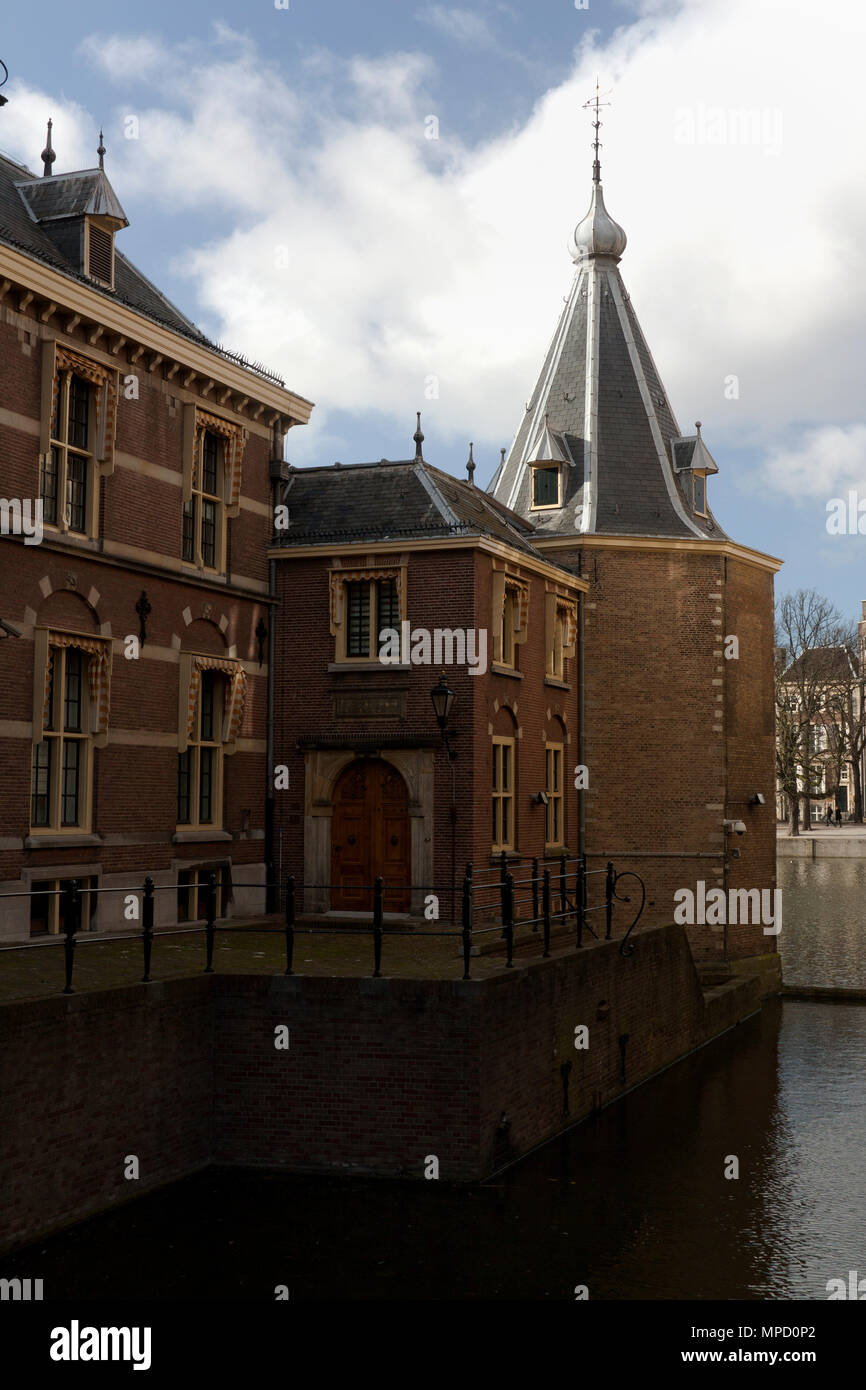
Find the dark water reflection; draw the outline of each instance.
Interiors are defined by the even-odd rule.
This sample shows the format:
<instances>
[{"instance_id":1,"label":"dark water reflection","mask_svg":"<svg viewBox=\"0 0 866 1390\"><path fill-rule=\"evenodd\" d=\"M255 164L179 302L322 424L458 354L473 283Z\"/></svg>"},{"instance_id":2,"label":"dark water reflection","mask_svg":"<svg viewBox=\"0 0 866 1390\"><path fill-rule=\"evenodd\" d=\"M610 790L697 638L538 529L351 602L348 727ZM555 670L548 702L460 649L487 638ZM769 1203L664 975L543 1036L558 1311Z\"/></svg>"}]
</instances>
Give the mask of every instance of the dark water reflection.
<instances>
[{"instance_id":1,"label":"dark water reflection","mask_svg":"<svg viewBox=\"0 0 866 1390\"><path fill-rule=\"evenodd\" d=\"M769 1005L762 1014L529 1158L492 1184L472 1189L451 1188L442 1182L395 1183L292 1178L226 1170L199 1175L2 1262L2 1275L43 1276L46 1297L272 1298L275 1284L288 1284L292 1299L572 1299L577 1284L586 1284L593 1299L826 1299L826 1280L866 1269L866 1009L855 1006L793 1002ZM740 1179L724 1180L726 1155L739 1156Z\"/></svg>"},{"instance_id":2,"label":"dark water reflection","mask_svg":"<svg viewBox=\"0 0 866 1390\"><path fill-rule=\"evenodd\" d=\"M783 925L779 940L785 982L792 985L841 986L866 990L866 857L830 859L786 858L781 854L778 860L778 885L783 891Z\"/></svg>"}]
</instances>

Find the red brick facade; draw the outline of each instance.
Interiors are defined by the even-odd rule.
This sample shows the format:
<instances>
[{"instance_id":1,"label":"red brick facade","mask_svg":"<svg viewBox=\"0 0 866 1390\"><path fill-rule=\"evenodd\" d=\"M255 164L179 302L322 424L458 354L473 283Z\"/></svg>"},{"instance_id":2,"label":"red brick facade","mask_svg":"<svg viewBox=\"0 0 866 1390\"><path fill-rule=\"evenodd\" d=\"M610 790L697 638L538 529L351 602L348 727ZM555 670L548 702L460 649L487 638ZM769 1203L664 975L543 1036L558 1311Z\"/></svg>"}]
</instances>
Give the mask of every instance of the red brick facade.
<instances>
[{"instance_id":1,"label":"red brick facade","mask_svg":"<svg viewBox=\"0 0 866 1390\"><path fill-rule=\"evenodd\" d=\"M0 755L5 773L0 801L0 875L3 892L21 894L6 900L0 913L0 938L20 939L45 927L37 911L32 925L30 886L77 878L101 890L140 885L149 873L159 889L173 890L181 873L219 868L235 885L223 904L225 914L264 909L266 760L267 716L267 642L259 640L271 625L266 552L271 530L271 463L275 444L299 413L289 392L125 311L125 335L106 333L97 320L101 296L88 294L93 321L9 287L0 309L0 446L4 458L3 497L31 502L40 496L40 459L46 435L46 345L66 346L117 382L116 428L109 463L92 461L90 483L100 493L92 536L45 524L41 544L25 544L22 534L0 535L0 616L20 633L0 638ZM35 710L41 685L39 633L91 639L107 651L111 687L107 731L90 749L92 800L86 825L34 825L31 786ZM222 786L209 824L185 829L178 812L179 737L193 653L226 662L225 690L237 670L245 686L243 716L234 738L221 741ZM236 432L243 449L238 504L224 507L225 558L209 568L182 560L182 520L191 413L198 409ZM120 892L104 891L89 900L84 926L106 931L131 929ZM179 900L175 891L158 891L155 898L157 926L178 920ZM150 609L137 658L127 638L139 636L138 601L144 590ZM188 366L191 355L208 363L206 371ZM29 274L28 262L19 257L22 279ZM163 352L148 346L157 334Z\"/></svg>"}]
</instances>

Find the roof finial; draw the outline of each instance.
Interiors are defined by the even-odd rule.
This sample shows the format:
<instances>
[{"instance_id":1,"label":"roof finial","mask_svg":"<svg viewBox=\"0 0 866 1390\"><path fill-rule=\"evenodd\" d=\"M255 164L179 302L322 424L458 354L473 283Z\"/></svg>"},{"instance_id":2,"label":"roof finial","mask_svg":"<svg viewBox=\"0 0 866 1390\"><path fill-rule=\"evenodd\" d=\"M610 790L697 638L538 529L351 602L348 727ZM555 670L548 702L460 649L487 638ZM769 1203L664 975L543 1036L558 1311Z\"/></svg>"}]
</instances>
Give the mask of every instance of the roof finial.
<instances>
[{"instance_id":1,"label":"roof finial","mask_svg":"<svg viewBox=\"0 0 866 1390\"><path fill-rule=\"evenodd\" d=\"M49 118L47 125L47 135L46 146L41 155L43 162L43 177L51 176L52 170L52 166L56 159L56 155L52 147L51 136L53 121Z\"/></svg>"},{"instance_id":2,"label":"roof finial","mask_svg":"<svg viewBox=\"0 0 866 1390\"><path fill-rule=\"evenodd\" d=\"M416 431L413 437L416 445L415 462L423 462L422 449L422 445L424 438L421 428L420 419L421 421L421 413L416 411L417 421Z\"/></svg>"},{"instance_id":3,"label":"roof finial","mask_svg":"<svg viewBox=\"0 0 866 1390\"><path fill-rule=\"evenodd\" d=\"M702 425L702 421L695 421L698 437L700 437L700 433Z\"/></svg>"},{"instance_id":4,"label":"roof finial","mask_svg":"<svg viewBox=\"0 0 866 1390\"><path fill-rule=\"evenodd\" d=\"M506 447L501 447L500 452L501 460L500 467L504 467L505 458L506 454Z\"/></svg>"},{"instance_id":5,"label":"roof finial","mask_svg":"<svg viewBox=\"0 0 866 1390\"><path fill-rule=\"evenodd\" d=\"M610 93L601 94L597 77L595 97L584 103L584 109L594 108L595 118L592 123L595 133L593 144L594 152L593 175L593 183L600 184L600 165L599 154L600 144L598 132L602 123L600 119L600 107L609 106L609 102L600 100L602 95L606 96Z\"/></svg>"},{"instance_id":6,"label":"roof finial","mask_svg":"<svg viewBox=\"0 0 866 1390\"><path fill-rule=\"evenodd\" d=\"M99 166L100 170L104 170L104 158L106 151L103 141L103 132L100 128L99 137L99 145L97 149L97 153L99 158Z\"/></svg>"},{"instance_id":7,"label":"roof finial","mask_svg":"<svg viewBox=\"0 0 866 1390\"><path fill-rule=\"evenodd\" d=\"M473 443L470 441L469 448L469 457L466 466L468 480L470 485L474 485L474 474L476 466L473 457Z\"/></svg>"}]
</instances>

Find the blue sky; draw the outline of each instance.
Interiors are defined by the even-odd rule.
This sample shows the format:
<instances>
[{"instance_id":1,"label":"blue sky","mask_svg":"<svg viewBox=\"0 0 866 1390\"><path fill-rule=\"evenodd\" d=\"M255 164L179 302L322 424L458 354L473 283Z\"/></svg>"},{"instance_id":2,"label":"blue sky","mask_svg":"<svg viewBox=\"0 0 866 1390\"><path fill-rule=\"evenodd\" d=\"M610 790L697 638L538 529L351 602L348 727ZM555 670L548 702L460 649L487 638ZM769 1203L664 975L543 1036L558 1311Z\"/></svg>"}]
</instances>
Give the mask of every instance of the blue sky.
<instances>
[{"instance_id":1,"label":"blue sky","mask_svg":"<svg viewBox=\"0 0 866 1390\"><path fill-rule=\"evenodd\" d=\"M53 116L57 170L92 165L100 122L108 145L107 169L131 222L118 244L207 333L279 370L291 388L317 402L312 424L289 435L288 457L300 464L406 456L420 407L430 462L461 474L471 438L484 483L521 417L573 270L564 245L589 200L591 130L582 107L598 77L613 96L602 134L605 200L630 237L621 269L683 430L698 418L720 469L709 494L715 513L734 539L785 559L776 588L817 587L854 618L866 593L863 535L829 536L826 504L853 488L866 500L865 320L866 310L866 200L861 180L866 135L858 104L865 21L856 0L828 0L817 17L808 0L753 5L747 0L590 0L586 11L562 0L464 5L321 3L150 3L146 8L85 0L20 8L0 47L11 73L0 121L0 147L37 170L46 117Z\"/></svg>"}]
</instances>

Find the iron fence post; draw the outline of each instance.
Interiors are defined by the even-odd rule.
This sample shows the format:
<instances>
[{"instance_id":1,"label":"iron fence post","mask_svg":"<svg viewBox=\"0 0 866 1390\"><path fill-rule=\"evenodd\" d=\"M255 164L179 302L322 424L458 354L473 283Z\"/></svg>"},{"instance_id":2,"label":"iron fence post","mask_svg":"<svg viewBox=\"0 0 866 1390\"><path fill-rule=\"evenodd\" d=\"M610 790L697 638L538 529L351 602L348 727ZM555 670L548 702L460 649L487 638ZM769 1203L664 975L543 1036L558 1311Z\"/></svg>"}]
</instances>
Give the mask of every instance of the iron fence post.
<instances>
[{"instance_id":1,"label":"iron fence post","mask_svg":"<svg viewBox=\"0 0 866 1390\"><path fill-rule=\"evenodd\" d=\"M513 950L514 928L513 916L514 906L513 877L509 872L505 879L503 900L504 912L504 930L507 946L507 967L511 968L513 964Z\"/></svg>"},{"instance_id":2,"label":"iron fence post","mask_svg":"<svg viewBox=\"0 0 866 1390\"><path fill-rule=\"evenodd\" d=\"M464 963L464 980L470 980L470 968L472 929L472 865L468 864L463 882L462 897L462 940Z\"/></svg>"},{"instance_id":3,"label":"iron fence post","mask_svg":"<svg viewBox=\"0 0 866 1390\"><path fill-rule=\"evenodd\" d=\"M209 872L207 876L206 905L206 930L207 960L205 973L213 973L213 958L215 931L214 926L216 914L216 878L214 872Z\"/></svg>"},{"instance_id":4,"label":"iron fence post","mask_svg":"<svg viewBox=\"0 0 866 1390\"><path fill-rule=\"evenodd\" d=\"M64 918L65 941L64 945L65 963L65 986L63 991L66 995L73 993L72 982L75 945L75 937L79 924L80 902L78 885L76 880L71 880L64 892L65 905Z\"/></svg>"},{"instance_id":5,"label":"iron fence post","mask_svg":"<svg viewBox=\"0 0 866 1390\"><path fill-rule=\"evenodd\" d=\"M533 858L532 877L532 913L533 921L532 930L538 932L539 900L539 884L538 857Z\"/></svg>"},{"instance_id":6,"label":"iron fence post","mask_svg":"<svg viewBox=\"0 0 866 1390\"><path fill-rule=\"evenodd\" d=\"M610 941L612 933L612 917L615 875L613 863L609 861L607 865L605 884L605 900L606 932L605 939Z\"/></svg>"},{"instance_id":7,"label":"iron fence post","mask_svg":"<svg viewBox=\"0 0 866 1390\"><path fill-rule=\"evenodd\" d=\"M544 935L544 948L543 957L548 957L550 952L551 908L551 879L550 870L545 868L543 878L542 902Z\"/></svg>"},{"instance_id":8,"label":"iron fence post","mask_svg":"<svg viewBox=\"0 0 866 1390\"><path fill-rule=\"evenodd\" d=\"M144 971L142 982L147 983L151 982L151 959L154 930L153 926L154 916L154 890L155 886L152 877L146 876L144 883L143 904L143 924L142 937L144 960Z\"/></svg>"},{"instance_id":9,"label":"iron fence post","mask_svg":"<svg viewBox=\"0 0 866 1390\"><path fill-rule=\"evenodd\" d=\"M563 853L560 857L559 882L560 904L560 911L564 923L566 917L567 899L566 862L566 857Z\"/></svg>"},{"instance_id":10,"label":"iron fence post","mask_svg":"<svg viewBox=\"0 0 866 1390\"><path fill-rule=\"evenodd\" d=\"M295 914L295 876L289 875L286 882L285 921L286 953L287 965L285 974L289 976L293 974L294 926Z\"/></svg>"},{"instance_id":11,"label":"iron fence post","mask_svg":"<svg viewBox=\"0 0 866 1390\"><path fill-rule=\"evenodd\" d=\"M577 949L582 948L582 941L584 922L585 900L585 862L584 855L579 855L577 864L575 888L575 899L577 922Z\"/></svg>"},{"instance_id":12,"label":"iron fence post","mask_svg":"<svg viewBox=\"0 0 866 1390\"><path fill-rule=\"evenodd\" d=\"M377 876L374 882L373 907L374 972L373 976L377 978L381 975L383 903L383 880L381 876Z\"/></svg>"}]
</instances>

